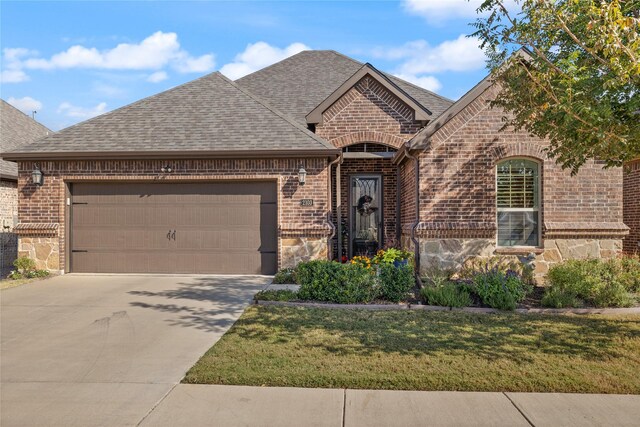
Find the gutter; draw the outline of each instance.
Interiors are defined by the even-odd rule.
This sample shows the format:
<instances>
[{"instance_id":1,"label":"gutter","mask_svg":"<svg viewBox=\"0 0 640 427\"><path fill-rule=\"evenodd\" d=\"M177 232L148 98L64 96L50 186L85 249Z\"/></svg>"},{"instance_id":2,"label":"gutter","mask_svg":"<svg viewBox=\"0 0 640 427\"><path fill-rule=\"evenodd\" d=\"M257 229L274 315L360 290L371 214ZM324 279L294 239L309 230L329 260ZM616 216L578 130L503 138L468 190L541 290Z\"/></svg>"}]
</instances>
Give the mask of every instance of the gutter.
<instances>
[{"instance_id":1,"label":"gutter","mask_svg":"<svg viewBox=\"0 0 640 427\"><path fill-rule=\"evenodd\" d=\"M93 160L105 160L128 159L137 160L160 159L180 159L231 158L282 158L289 157L293 158L306 157L331 157L341 155L340 150L322 149L318 150L238 150L220 151L216 150L184 151L118 151L108 152L102 151L80 152L3 152L3 159L14 161L39 160L43 161L54 160L72 160L76 159Z\"/></svg>"},{"instance_id":2,"label":"gutter","mask_svg":"<svg viewBox=\"0 0 640 427\"><path fill-rule=\"evenodd\" d=\"M343 160L342 153L337 158L330 162L328 166L328 181L327 185L328 191L328 209L326 217L326 221L327 225L332 229L327 241L328 243L328 251L327 255L329 260L333 260L333 248L329 246L331 246L331 241L336 235L337 230L335 225L331 219L332 215L332 178L332 169L333 165L338 164L342 164Z\"/></svg>"}]
</instances>

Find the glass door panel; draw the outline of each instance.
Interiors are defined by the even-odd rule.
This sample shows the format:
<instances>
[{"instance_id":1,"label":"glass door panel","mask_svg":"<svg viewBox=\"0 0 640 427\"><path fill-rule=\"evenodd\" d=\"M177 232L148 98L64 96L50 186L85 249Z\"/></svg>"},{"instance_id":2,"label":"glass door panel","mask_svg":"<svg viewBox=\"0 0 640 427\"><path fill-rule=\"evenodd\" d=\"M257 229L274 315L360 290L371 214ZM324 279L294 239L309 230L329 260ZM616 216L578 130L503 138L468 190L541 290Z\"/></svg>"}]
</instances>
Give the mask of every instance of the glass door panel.
<instances>
[{"instance_id":1,"label":"glass door panel","mask_svg":"<svg viewBox=\"0 0 640 427\"><path fill-rule=\"evenodd\" d=\"M381 176L351 176L350 201L350 253L351 257L360 255L373 256L380 247L382 219L381 192Z\"/></svg>"}]
</instances>

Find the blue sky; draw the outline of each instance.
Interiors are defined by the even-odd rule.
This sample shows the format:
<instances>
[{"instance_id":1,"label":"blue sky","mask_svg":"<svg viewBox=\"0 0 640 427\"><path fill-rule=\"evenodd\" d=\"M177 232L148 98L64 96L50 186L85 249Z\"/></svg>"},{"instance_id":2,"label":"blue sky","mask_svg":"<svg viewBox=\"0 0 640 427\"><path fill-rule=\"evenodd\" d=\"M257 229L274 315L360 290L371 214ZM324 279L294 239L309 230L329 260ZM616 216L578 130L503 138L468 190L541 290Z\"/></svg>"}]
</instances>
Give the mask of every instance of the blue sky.
<instances>
[{"instance_id":1,"label":"blue sky","mask_svg":"<svg viewBox=\"0 0 640 427\"><path fill-rule=\"evenodd\" d=\"M26 112L37 110L36 119L52 129L57 130L217 70L233 79L282 59L303 49L332 49L397 75L452 99L457 99L486 75L484 57L475 39L464 37L473 31L468 23L473 21L479 0L422 0L359 2L320 1L312 2L281 1L277 2L172 2L168 1L146 2L37 2L4 0L0 3L1 97Z\"/></svg>"}]
</instances>

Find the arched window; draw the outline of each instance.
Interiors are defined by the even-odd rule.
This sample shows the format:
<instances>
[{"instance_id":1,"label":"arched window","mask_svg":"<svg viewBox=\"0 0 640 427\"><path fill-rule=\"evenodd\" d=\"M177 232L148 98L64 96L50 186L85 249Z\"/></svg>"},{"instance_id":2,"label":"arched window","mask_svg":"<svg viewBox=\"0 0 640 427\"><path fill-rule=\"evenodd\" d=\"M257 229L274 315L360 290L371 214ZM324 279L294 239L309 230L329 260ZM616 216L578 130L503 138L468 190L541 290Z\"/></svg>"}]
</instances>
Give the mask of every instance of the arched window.
<instances>
[{"instance_id":1,"label":"arched window","mask_svg":"<svg viewBox=\"0 0 640 427\"><path fill-rule=\"evenodd\" d=\"M509 159L497 163L497 210L498 246L508 247L513 246L540 246L540 217L539 213L540 199L539 166L537 162L526 159Z\"/></svg>"}]
</instances>

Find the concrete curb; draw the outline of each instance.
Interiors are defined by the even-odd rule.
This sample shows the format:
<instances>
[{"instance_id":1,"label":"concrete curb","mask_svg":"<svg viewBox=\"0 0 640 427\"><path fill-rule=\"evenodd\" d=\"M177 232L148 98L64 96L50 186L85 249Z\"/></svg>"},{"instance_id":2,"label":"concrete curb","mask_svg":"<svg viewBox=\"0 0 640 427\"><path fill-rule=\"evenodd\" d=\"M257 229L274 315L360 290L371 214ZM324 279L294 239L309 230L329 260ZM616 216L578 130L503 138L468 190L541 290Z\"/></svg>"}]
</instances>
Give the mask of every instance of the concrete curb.
<instances>
[{"instance_id":1,"label":"concrete curb","mask_svg":"<svg viewBox=\"0 0 640 427\"><path fill-rule=\"evenodd\" d=\"M492 308L472 307L454 308L438 306L424 305L400 304L341 304L319 303L310 303L283 301L274 301L254 300L255 305L274 306L298 307L337 309L387 310L411 310L434 311L448 311L483 314L502 313L512 313L512 312L500 310ZM604 315L613 314L640 314L640 307L631 307L627 308L567 308L563 309L539 308L520 308L513 311L513 313L523 314L548 314L552 315L575 314L585 315L592 314L600 314Z\"/></svg>"}]
</instances>

